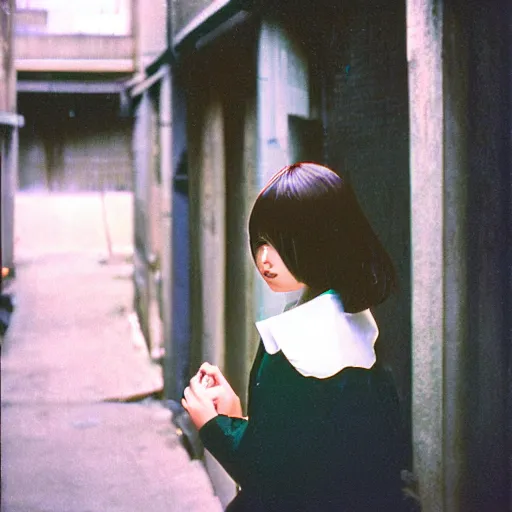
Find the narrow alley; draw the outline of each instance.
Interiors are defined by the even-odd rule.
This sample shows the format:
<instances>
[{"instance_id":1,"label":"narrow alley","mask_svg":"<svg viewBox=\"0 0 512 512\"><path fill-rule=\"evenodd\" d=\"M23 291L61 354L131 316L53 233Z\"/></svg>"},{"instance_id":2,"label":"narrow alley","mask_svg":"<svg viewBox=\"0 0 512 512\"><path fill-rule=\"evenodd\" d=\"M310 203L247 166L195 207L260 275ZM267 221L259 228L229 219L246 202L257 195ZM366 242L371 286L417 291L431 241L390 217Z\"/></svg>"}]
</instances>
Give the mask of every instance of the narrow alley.
<instances>
[{"instance_id":1,"label":"narrow alley","mask_svg":"<svg viewBox=\"0 0 512 512\"><path fill-rule=\"evenodd\" d=\"M2 439L1 444L2 512L123 512L149 510L155 512L220 511L221 507L201 462L191 461L180 443L168 411L155 399L133 403L121 403L114 400L148 393L162 386L161 368L151 361L144 343L139 340L131 323L133 286L132 281L131 245L132 199L130 193L107 193L103 203L100 194L31 194L17 195L15 247L17 261L16 276L12 286L16 299L16 309L9 329L2 343L1 370Z\"/></svg>"}]
</instances>

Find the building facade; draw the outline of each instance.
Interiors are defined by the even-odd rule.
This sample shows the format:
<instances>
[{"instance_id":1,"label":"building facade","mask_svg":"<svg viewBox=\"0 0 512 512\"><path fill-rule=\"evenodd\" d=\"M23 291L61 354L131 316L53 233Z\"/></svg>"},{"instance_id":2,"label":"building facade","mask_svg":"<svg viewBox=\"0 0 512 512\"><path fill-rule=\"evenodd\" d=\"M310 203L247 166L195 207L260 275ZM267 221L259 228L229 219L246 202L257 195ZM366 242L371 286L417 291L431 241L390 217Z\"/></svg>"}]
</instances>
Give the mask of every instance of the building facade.
<instances>
[{"instance_id":1,"label":"building facade","mask_svg":"<svg viewBox=\"0 0 512 512\"><path fill-rule=\"evenodd\" d=\"M14 196L16 189L18 166L18 129L24 125L24 118L17 114L16 97L16 71L14 61L14 20L15 4L13 0L5 0L0 3L0 168L1 188L0 192L1 198L1 266L11 270L14 270Z\"/></svg>"},{"instance_id":2,"label":"building facade","mask_svg":"<svg viewBox=\"0 0 512 512\"><path fill-rule=\"evenodd\" d=\"M126 85L126 94L130 103L133 120L132 149L134 168L134 291L134 303L140 326L153 360L160 361L163 356L164 323L168 327L168 309L163 306L170 286L163 287L163 283L171 283L168 271L170 244L170 222L169 209L171 187L169 183L170 174L168 169L171 139L170 134L170 93L168 84L169 74L167 65L162 65L153 75L151 66L167 48L167 10L165 2L160 2L148 11L146 3L138 2L135 14L137 21L136 41L137 57L137 73Z\"/></svg>"},{"instance_id":3,"label":"building facade","mask_svg":"<svg viewBox=\"0 0 512 512\"><path fill-rule=\"evenodd\" d=\"M18 107L26 119L26 125L20 135L20 165L18 181L20 190L72 191L132 190L131 156L131 119L126 114L123 94L123 83L133 75L136 65L135 37L133 31L133 0L93 2L82 0L75 2L39 0L17 0L15 31L16 46L15 61L18 77Z\"/></svg>"},{"instance_id":4,"label":"building facade","mask_svg":"<svg viewBox=\"0 0 512 512\"><path fill-rule=\"evenodd\" d=\"M437 0L333 2L281 2L221 0L188 2L175 0L168 5L167 45L128 88L141 114L141 135L150 126L156 148L154 156L135 166L140 194L149 194L156 168L160 181L161 204L146 198L157 210L146 219L159 217L160 256L146 262L159 261L161 331L166 397L178 403L188 379L204 359L220 366L244 401L247 377L258 340L253 321L281 311L285 300L266 290L253 269L247 238L247 218L257 193L272 173L295 160L316 160L349 177L371 222L395 262L401 290L374 312L380 327L379 356L393 370L402 400L408 445L408 467L414 471L424 510L447 511L508 510L511 503L510 452L511 233L511 12L506 0L493 0L484 7L477 2L441 2ZM152 221L147 220L139 225L139 237L146 236ZM218 489L224 485L211 470Z\"/></svg>"}]
</instances>

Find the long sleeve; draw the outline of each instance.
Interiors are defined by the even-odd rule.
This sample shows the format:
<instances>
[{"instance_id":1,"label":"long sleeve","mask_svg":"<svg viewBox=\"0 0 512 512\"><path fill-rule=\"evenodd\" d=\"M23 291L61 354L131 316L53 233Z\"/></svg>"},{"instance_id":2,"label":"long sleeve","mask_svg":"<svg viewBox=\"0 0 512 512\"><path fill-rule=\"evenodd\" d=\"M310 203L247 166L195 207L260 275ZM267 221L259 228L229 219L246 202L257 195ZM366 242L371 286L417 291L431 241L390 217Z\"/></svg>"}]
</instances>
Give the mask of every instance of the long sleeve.
<instances>
[{"instance_id":1,"label":"long sleeve","mask_svg":"<svg viewBox=\"0 0 512 512\"><path fill-rule=\"evenodd\" d=\"M203 426L199 432L200 438L204 445L220 463L235 481L239 482L243 477L243 464L240 453L240 444L248 424L248 420L240 418L234 418L223 415L218 415Z\"/></svg>"}]
</instances>

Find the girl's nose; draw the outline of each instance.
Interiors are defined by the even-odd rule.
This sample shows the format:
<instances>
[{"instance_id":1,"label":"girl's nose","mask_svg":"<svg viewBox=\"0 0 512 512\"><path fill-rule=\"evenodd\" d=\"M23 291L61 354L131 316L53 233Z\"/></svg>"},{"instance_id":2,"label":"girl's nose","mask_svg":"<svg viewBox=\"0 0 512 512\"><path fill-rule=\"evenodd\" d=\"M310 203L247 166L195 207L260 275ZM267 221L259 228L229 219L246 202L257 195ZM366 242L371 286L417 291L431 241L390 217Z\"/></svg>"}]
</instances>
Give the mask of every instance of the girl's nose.
<instances>
[{"instance_id":1,"label":"girl's nose","mask_svg":"<svg viewBox=\"0 0 512 512\"><path fill-rule=\"evenodd\" d=\"M268 261L268 246L264 245L262 248L262 252L261 259L262 263L267 263Z\"/></svg>"},{"instance_id":2,"label":"girl's nose","mask_svg":"<svg viewBox=\"0 0 512 512\"><path fill-rule=\"evenodd\" d=\"M260 264L264 266L270 265L269 256L269 252L268 247L267 245L263 245L260 249L260 254L259 256Z\"/></svg>"}]
</instances>

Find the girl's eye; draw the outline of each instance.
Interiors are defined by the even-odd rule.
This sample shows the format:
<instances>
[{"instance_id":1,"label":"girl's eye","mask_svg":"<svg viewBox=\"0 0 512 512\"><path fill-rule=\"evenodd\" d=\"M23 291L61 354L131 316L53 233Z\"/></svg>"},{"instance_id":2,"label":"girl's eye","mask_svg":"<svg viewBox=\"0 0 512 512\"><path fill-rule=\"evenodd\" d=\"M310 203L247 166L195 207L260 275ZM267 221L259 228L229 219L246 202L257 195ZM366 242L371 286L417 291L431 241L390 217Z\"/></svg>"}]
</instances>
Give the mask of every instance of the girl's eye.
<instances>
[{"instance_id":1,"label":"girl's eye","mask_svg":"<svg viewBox=\"0 0 512 512\"><path fill-rule=\"evenodd\" d=\"M263 239L258 239L255 244L255 249L258 250L262 247L266 245L269 245L267 241Z\"/></svg>"}]
</instances>

